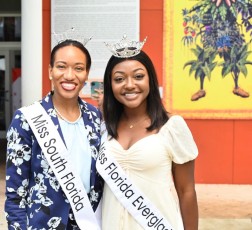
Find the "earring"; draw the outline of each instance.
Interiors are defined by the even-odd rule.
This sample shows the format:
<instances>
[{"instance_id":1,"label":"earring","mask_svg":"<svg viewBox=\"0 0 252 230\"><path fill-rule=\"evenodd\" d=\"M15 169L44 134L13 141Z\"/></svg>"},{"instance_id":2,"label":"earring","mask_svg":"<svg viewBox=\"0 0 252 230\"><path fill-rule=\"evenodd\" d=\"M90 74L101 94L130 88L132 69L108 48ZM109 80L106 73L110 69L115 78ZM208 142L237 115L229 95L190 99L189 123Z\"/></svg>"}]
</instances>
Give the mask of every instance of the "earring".
<instances>
[{"instance_id":1,"label":"earring","mask_svg":"<svg viewBox=\"0 0 252 230\"><path fill-rule=\"evenodd\" d=\"M49 79L52 80L52 76L50 76Z\"/></svg>"}]
</instances>

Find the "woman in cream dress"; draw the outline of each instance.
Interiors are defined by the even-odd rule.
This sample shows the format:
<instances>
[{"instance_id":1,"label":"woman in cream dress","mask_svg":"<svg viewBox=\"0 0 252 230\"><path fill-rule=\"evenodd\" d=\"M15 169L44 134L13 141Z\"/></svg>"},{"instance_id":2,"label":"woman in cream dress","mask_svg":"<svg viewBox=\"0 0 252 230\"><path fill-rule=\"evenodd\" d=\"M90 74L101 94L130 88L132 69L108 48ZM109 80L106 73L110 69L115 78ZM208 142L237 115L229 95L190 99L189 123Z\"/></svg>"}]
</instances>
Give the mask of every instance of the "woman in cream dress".
<instances>
[{"instance_id":1,"label":"woman in cream dress","mask_svg":"<svg viewBox=\"0 0 252 230\"><path fill-rule=\"evenodd\" d=\"M154 67L150 59L142 50L139 54L123 57L125 58L112 56L109 61L106 68L104 78L104 95L103 110L104 118L108 134L108 138L106 148L107 152L112 155L119 164L133 184L144 194L166 219L171 225L173 230L180 230L184 229L196 230L198 227L198 211L194 180L194 160L197 156L198 150L191 133L185 121L181 116L168 114L162 104L159 92L157 79ZM113 192L107 184L105 184L103 196L102 225L103 230L139 230L143 228L131 214L124 207L116 197ZM152 226L154 228L147 228L160 230L165 228ZM135 204L140 208L141 202Z\"/></svg>"}]
</instances>

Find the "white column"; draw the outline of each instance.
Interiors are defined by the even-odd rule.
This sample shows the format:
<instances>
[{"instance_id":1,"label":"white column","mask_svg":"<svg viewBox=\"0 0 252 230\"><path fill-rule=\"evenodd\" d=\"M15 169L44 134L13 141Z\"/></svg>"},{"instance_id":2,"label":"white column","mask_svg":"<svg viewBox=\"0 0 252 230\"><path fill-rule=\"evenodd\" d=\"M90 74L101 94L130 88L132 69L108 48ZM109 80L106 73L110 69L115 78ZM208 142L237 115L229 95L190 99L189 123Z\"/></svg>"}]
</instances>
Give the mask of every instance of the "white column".
<instances>
[{"instance_id":1,"label":"white column","mask_svg":"<svg viewBox=\"0 0 252 230\"><path fill-rule=\"evenodd\" d=\"M42 0L21 0L21 16L22 20L21 35L21 41L22 63L21 90L22 104L23 106L28 105L37 100L41 99L42 95Z\"/></svg>"}]
</instances>

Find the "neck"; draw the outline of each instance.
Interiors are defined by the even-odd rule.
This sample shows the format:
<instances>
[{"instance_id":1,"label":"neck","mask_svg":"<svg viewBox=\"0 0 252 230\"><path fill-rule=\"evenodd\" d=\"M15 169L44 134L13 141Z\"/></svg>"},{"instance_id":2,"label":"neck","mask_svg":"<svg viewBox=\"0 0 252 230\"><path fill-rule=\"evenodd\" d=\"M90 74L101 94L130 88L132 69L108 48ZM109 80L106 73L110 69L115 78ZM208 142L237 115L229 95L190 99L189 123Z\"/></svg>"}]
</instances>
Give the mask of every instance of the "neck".
<instances>
[{"instance_id":1,"label":"neck","mask_svg":"<svg viewBox=\"0 0 252 230\"><path fill-rule=\"evenodd\" d=\"M140 120L144 118L149 117L146 111L144 112L138 113L140 112L134 113L135 112L125 113L127 112L122 113L121 119L127 122L134 122Z\"/></svg>"},{"instance_id":2,"label":"neck","mask_svg":"<svg viewBox=\"0 0 252 230\"><path fill-rule=\"evenodd\" d=\"M124 109L124 110L122 114L122 119L123 119L127 121L131 121L138 120L144 117L148 116L147 111L145 107L140 107L142 108L132 109Z\"/></svg>"},{"instance_id":3,"label":"neck","mask_svg":"<svg viewBox=\"0 0 252 230\"><path fill-rule=\"evenodd\" d=\"M56 107L58 109L68 111L73 111L77 109L79 109L79 107L78 98L68 99L62 99L58 97L55 95L53 95L52 100L54 107Z\"/></svg>"},{"instance_id":4,"label":"neck","mask_svg":"<svg viewBox=\"0 0 252 230\"><path fill-rule=\"evenodd\" d=\"M131 115L129 116L125 114L122 115L122 119L128 122L133 122L141 119L145 117L149 117L148 116L145 112L144 114L138 114L134 116L135 115Z\"/></svg>"},{"instance_id":5,"label":"neck","mask_svg":"<svg viewBox=\"0 0 252 230\"><path fill-rule=\"evenodd\" d=\"M139 126L138 127L143 123L145 123L145 121L149 119L149 117L146 112L145 113L129 114L123 113L121 118L121 122L125 124L125 125L131 129L135 127L135 126Z\"/></svg>"},{"instance_id":6,"label":"neck","mask_svg":"<svg viewBox=\"0 0 252 230\"><path fill-rule=\"evenodd\" d=\"M81 114L80 108L79 106L78 99L64 100L59 100L59 98L53 96L52 99L55 110L58 117L63 120L70 122L74 122L80 118Z\"/></svg>"}]
</instances>

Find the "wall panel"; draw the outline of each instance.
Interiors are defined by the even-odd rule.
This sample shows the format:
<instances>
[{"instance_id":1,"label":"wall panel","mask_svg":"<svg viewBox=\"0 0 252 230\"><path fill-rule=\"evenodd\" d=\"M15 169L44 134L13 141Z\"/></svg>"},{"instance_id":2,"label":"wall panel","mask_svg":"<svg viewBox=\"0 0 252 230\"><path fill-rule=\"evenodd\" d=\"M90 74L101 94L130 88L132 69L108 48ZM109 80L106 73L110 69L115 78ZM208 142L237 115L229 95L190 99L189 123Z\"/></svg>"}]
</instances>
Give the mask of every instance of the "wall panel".
<instances>
[{"instance_id":1,"label":"wall panel","mask_svg":"<svg viewBox=\"0 0 252 230\"><path fill-rule=\"evenodd\" d=\"M192 132L199 149L199 156L196 161L195 176L197 183L252 184L252 180L252 142L252 121L248 120L187 120L188 125ZM163 68L165 68L163 65L163 0L141 0L140 5L140 38L143 39L148 36L147 42L144 49L152 59L157 71L159 78L159 83L162 87ZM48 68L50 52L50 0L43 0L43 96L47 93L51 86L48 77ZM87 101L93 103L89 98Z\"/></svg>"}]
</instances>

